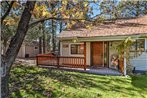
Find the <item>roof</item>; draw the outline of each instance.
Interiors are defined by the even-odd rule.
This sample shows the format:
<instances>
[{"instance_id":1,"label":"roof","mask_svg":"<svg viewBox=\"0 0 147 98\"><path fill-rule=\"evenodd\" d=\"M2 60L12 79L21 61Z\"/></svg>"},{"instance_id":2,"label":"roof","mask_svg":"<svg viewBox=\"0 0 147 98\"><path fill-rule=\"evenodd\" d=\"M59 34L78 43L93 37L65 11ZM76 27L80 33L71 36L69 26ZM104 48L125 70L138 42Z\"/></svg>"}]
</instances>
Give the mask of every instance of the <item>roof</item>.
<instances>
[{"instance_id":1,"label":"roof","mask_svg":"<svg viewBox=\"0 0 147 98\"><path fill-rule=\"evenodd\" d=\"M105 36L103 37L107 36L111 36L126 35L138 35L147 34L147 15L144 16L130 19L118 19L114 21L115 20L111 21L106 21L98 26L93 26L91 30L89 29L83 28L79 28L72 30L66 30L61 32L58 36L58 38L65 38L82 37L92 37Z\"/></svg>"}]
</instances>

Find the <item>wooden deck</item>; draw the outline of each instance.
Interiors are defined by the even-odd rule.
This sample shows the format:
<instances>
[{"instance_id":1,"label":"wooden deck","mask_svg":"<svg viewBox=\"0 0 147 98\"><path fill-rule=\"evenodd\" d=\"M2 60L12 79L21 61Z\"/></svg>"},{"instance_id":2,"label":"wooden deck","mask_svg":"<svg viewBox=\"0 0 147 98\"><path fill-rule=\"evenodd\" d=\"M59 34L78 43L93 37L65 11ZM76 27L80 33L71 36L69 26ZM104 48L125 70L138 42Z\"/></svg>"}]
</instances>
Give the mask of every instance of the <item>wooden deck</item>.
<instances>
[{"instance_id":1,"label":"wooden deck","mask_svg":"<svg viewBox=\"0 0 147 98\"><path fill-rule=\"evenodd\" d=\"M94 69L90 67L89 68L86 64L86 60L85 57L72 57L60 56L56 56L45 54L40 54L42 55L38 55L36 58L36 62L37 66L41 67L45 68L43 67L48 68L59 69L63 70L62 69L64 70L75 71L87 73L97 74L110 75L122 75L118 70L114 70L109 68L103 68L105 67L101 68Z\"/></svg>"}]
</instances>

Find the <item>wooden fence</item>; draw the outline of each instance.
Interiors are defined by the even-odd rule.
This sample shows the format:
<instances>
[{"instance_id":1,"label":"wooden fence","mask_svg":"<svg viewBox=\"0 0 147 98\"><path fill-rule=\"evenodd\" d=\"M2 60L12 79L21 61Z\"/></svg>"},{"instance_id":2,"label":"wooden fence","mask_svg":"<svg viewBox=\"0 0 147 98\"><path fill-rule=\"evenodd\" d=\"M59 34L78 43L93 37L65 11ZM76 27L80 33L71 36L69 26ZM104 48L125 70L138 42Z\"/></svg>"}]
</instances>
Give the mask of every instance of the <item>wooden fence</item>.
<instances>
[{"instance_id":1,"label":"wooden fence","mask_svg":"<svg viewBox=\"0 0 147 98\"><path fill-rule=\"evenodd\" d=\"M86 61L85 57L74 57L60 56L45 55L47 54L43 55L38 55L36 58L37 65L41 66L45 66L43 65L48 66L55 66L59 68L60 67L64 67L79 68L84 68L85 71L86 69L86 63L85 59Z\"/></svg>"}]
</instances>

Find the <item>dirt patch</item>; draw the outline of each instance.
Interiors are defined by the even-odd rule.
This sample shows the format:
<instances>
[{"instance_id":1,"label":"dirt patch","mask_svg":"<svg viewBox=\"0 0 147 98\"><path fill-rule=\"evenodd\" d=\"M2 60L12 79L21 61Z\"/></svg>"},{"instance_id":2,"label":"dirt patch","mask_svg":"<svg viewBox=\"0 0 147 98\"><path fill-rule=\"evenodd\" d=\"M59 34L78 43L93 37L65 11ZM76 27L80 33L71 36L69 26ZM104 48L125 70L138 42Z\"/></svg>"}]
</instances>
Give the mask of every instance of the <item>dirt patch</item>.
<instances>
[{"instance_id":1,"label":"dirt patch","mask_svg":"<svg viewBox=\"0 0 147 98\"><path fill-rule=\"evenodd\" d=\"M35 65L36 65L36 59L34 58L16 58L15 63L14 61L14 65L32 65L30 66Z\"/></svg>"}]
</instances>

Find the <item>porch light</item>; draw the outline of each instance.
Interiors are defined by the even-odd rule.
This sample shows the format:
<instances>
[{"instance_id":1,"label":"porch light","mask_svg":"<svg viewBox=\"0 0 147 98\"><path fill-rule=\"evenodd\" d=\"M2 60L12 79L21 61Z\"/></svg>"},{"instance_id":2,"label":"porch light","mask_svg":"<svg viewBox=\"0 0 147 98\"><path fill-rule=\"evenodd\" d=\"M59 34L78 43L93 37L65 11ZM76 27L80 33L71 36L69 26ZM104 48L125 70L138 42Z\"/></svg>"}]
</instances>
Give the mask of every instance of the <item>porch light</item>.
<instances>
[{"instance_id":1,"label":"porch light","mask_svg":"<svg viewBox=\"0 0 147 98\"><path fill-rule=\"evenodd\" d=\"M77 37L76 39L75 37L72 41L73 43L77 43L78 41Z\"/></svg>"}]
</instances>

